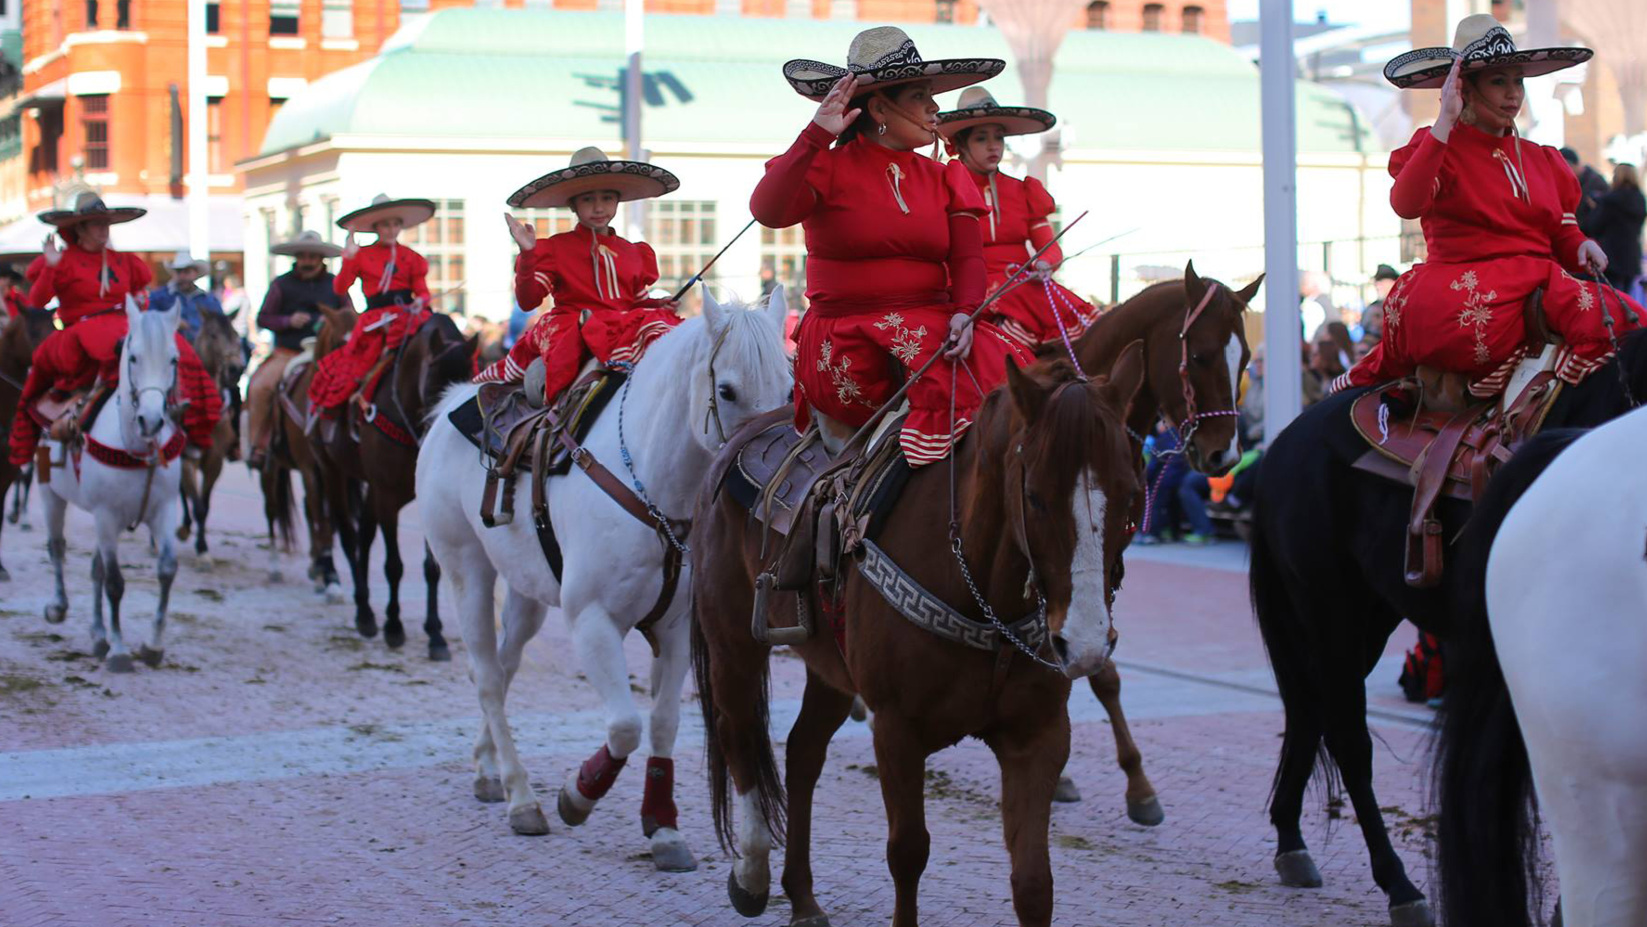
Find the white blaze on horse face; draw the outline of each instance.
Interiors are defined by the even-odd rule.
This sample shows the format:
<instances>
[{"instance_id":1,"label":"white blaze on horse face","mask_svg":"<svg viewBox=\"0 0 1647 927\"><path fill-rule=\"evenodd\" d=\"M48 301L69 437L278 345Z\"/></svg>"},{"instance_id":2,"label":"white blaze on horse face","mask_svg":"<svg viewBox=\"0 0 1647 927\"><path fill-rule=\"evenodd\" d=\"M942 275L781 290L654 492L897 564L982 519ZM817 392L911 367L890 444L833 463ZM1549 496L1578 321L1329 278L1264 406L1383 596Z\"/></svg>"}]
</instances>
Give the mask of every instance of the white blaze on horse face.
<instances>
[{"instance_id":1,"label":"white blaze on horse face","mask_svg":"<svg viewBox=\"0 0 1647 927\"><path fill-rule=\"evenodd\" d=\"M1241 362L1243 351L1243 344L1238 334L1232 331L1224 350L1227 367L1231 380L1231 406L1238 411L1240 399L1240 380L1242 372ZM1239 435L1240 430L1238 422L1233 430L1225 464L1231 467L1240 458Z\"/></svg>"},{"instance_id":2,"label":"white blaze on horse face","mask_svg":"<svg viewBox=\"0 0 1647 927\"><path fill-rule=\"evenodd\" d=\"M1089 472L1084 472L1073 496L1073 516L1077 529L1077 543L1071 566L1072 595L1059 636L1064 642L1064 671L1071 679L1090 675L1101 669L1109 654L1109 632L1113 620L1107 603L1105 543L1106 497Z\"/></svg>"},{"instance_id":3,"label":"white blaze on horse face","mask_svg":"<svg viewBox=\"0 0 1647 927\"><path fill-rule=\"evenodd\" d=\"M747 793L739 793L736 825L740 857L735 864L735 873L738 884L743 890L753 895L762 895L770 890L770 854L772 847L772 835L761 814L757 790L752 788Z\"/></svg>"}]
</instances>

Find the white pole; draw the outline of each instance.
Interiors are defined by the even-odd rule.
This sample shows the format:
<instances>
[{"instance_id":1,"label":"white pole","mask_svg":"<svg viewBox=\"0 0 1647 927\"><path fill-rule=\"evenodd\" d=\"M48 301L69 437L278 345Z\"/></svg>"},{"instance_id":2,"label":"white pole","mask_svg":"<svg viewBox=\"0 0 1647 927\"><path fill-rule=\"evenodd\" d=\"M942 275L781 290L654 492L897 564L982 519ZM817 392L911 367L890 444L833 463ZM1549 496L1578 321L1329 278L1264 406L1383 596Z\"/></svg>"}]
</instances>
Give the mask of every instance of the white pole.
<instances>
[{"instance_id":1,"label":"white pole","mask_svg":"<svg viewBox=\"0 0 1647 927\"><path fill-rule=\"evenodd\" d=\"M1296 70L1293 46L1293 0L1261 0L1261 82L1265 249L1265 331L1264 428L1266 445L1299 414L1301 407L1301 322L1298 279L1296 159Z\"/></svg>"},{"instance_id":2,"label":"white pole","mask_svg":"<svg viewBox=\"0 0 1647 927\"><path fill-rule=\"evenodd\" d=\"M206 137L208 120L206 92L206 0L188 0L187 37L187 182L188 246L194 258L210 262L208 158Z\"/></svg>"},{"instance_id":3,"label":"white pole","mask_svg":"<svg viewBox=\"0 0 1647 927\"><path fill-rule=\"evenodd\" d=\"M641 113L643 102L642 54L644 46L644 0L625 0L625 40L627 59L624 98L627 102L623 122L623 132L626 145L625 158L635 161L643 160ZM642 240L644 236L645 216L645 201L636 201L627 204L625 237L632 241Z\"/></svg>"}]
</instances>

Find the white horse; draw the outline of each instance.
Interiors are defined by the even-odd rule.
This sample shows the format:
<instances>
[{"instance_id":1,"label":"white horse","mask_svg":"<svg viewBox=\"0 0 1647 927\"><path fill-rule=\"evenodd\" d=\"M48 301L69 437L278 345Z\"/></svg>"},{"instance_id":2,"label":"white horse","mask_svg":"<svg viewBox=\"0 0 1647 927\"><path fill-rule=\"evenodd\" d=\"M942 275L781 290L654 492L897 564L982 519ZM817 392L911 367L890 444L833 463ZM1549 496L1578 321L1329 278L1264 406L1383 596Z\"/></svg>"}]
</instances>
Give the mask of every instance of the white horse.
<instances>
[{"instance_id":1,"label":"white horse","mask_svg":"<svg viewBox=\"0 0 1647 927\"><path fill-rule=\"evenodd\" d=\"M64 532L67 506L71 504L94 515L98 546L91 565L94 593L91 635L94 652L112 672L131 672L134 661L122 635L120 609L125 584L118 561L118 538L123 531L145 523L158 550L159 597L149 642L140 647L140 656L148 666L159 666L163 655L163 635L170 591L178 567L174 547L179 513L178 500L181 470L179 425L173 419L179 353L175 337L180 311L144 312L129 295L124 305L129 327L123 343L115 392L86 432L87 446L76 463L74 451L48 440L53 460L64 461L41 481L48 533L47 546L55 577L55 600L44 609L47 622L63 622L68 606L63 577L66 544ZM105 631L102 599L107 594L110 621ZM121 458L111 465L98 457ZM107 455L93 445L112 450Z\"/></svg>"},{"instance_id":2,"label":"white horse","mask_svg":"<svg viewBox=\"0 0 1647 927\"><path fill-rule=\"evenodd\" d=\"M579 664L605 703L606 744L562 786L557 807L565 824L580 825L642 740L642 722L633 700L621 641L659 599L665 551L656 532L628 513L580 470L549 481L547 498L553 527L565 551L561 582L557 582L540 548L530 515L489 529L479 519L485 468L473 447L450 423L446 414L477 392L474 385L450 389L434 410L417 465L417 488L427 539L456 593L459 622L485 719L476 745L474 793L482 801L508 801L510 827L520 834L547 834L549 826L517 752L503 706L526 644L540 628L549 606L560 605L569 622ZM652 344L620 393L594 424L583 447L627 484L638 480L657 509L673 519L689 518L717 447L744 422L789 400L792 378L782 341L785 299L779 288L762 309L718 305L705 291L702 316L685 321ZM667 872L694 869L697 863L676 828L671 756L679 723L681 692L689 663L689 577L682 576L674 600L653 629L657 650L651 669L650 757L647 764L642 820L656 867ZM499 574L507 584L501 642L496 635L493 596ZM633 480L625 467L625 449L633 461ZM530 492L528 477L518 491Z\"/></svg>"},{"instance_id":3,"label":"white horse","mask_svg":"<svg viewBox=\"0 0 1647 927\"><path fill-rule=\"evenodd\" d=\"M1442 897L1449 924L1528 924L1532 896L1525 874L1535 870L1540 818L1552 837L1561 892L1560 912L1566 927L1637 927L1647 923L1647 578L1647 482L1638 469L1647 457L1647 409L1640 409L1574 438L1570 433L1540 436L1505 467L1472 517L1473 543L1463 561L1475 588L1447 652L1446 718L1438 768L1441 802Z\"/></svg>"}]
</instances>

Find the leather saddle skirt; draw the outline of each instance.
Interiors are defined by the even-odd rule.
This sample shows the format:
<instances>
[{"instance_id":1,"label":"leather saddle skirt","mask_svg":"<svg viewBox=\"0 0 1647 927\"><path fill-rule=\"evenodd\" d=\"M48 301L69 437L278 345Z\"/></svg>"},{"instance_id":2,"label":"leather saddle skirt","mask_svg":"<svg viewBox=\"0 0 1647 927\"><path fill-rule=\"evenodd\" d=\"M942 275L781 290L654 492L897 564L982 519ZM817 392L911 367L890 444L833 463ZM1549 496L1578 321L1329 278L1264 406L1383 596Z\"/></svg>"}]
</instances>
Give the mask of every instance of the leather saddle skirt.
<instances>
[{"instance_id":1,"label":"leather saddle skirt","mask_svg":"<svg viewBox=\"0 0 1647 927\"><path fill-rule=\"evenodd\" d=\"M533 449L523 444L535 430L536 423L551 415L580 445L611 398L620 391L625 379L625 373L597 367L587 373L559 397L553 407L535 407L527 402L525 390L520 383L488 383L482 385L476 395L450 412L448 418L463 435L494 462L510 460L515 470L531 470ZM564 475L571 467L570 452L556 441L548 445L552 456L547 475Z\"/></svg>"}]
</instances>

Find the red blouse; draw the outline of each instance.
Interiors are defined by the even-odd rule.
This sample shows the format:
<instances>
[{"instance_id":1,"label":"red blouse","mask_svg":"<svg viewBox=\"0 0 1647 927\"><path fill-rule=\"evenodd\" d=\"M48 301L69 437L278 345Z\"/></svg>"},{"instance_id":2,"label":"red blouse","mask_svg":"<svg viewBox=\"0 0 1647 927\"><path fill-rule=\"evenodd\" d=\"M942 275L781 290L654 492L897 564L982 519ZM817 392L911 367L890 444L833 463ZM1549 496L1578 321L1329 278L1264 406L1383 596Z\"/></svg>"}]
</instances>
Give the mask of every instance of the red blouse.
<instances>
[{"instance_id":1,"label":"red blouse","mask_svg":"<svg viewBox=\"0 0 1647 927\"><path fill-rule=\"evenodd\" d=\"M63 250L61 259L55 267L47 264L43 255L32 262L25 275L33 281L28 300L34 306L45 307L54 297L60 302L56 314L66 328L91 314L121 306L126 296L131 293L141 302L146 301L146 292L153 280L153 274L147 263L133 255L106 248L100 252L89 252L70 242ZM106 265L108 277L106 283L99 279Z\"/></svg>"},{"instance_id":2,"label":"red blouse","mask_svg":"<svg viewBox=\"0 0 1647 927\"><path fill-rule=\"evenodd\" d=\"M381 292L399 290L410 290L415 297L420 297L427 303L432 299L427 285L428 261L412 248L398 242L392 246L379 243L361 247L353 258L344 258L333 282L334 293L345 296L357 278L361 281L362 289L368 298L376 296ZM394 266L385 286L384 273L392 261Z\"/></svg>"},{"instance_id":3,"label":"red blouse","mask_svg":"<svg viewBox=\"0 0 1647 927\"><path fill-rule=\"evenodd\" d=\"M811 122L786 153L768 162L765 175L751 198L751 212L763 225L775 228L803 224L808 255L808 299L812 308L831 315L951 302L960 310L978 305L984 293L983 259L979 249L975 219L988 214L988 207L959 161L943 166L919 153L895 151L861 138L831 149L832 135Z\"/></svg>"},{"instance_id":4,"label":"red blouse","mask_svg":"<svg viewBox=\"0 0 1647 927\"><path fill-rule=\"evenodd\" d=\"M542 304L547 295L553 294L556 310L625 310L660 307L666 300L647 297L647 290L659 277L656 255L646 243L628 241L609 231L599 235L580 223L574 230L538 240L530 253L521 253L516 260L515 296L522 310L531 310Z\"/></svg>"},{"instance_id":5,"label":"red blouse","mask_svg":"<svg viewBox=\"0 0 1647 927\"><path fill-rule=\"evenodd\" d=\"M982 221L983 253L988 273L992 281L1007 274L1009 265L1021 265L1035 252L1053 239L1054 234L1049 217L1056 210L1056 204L1041 182L1033 178L1017 179L998 172L986 175L968 169L967 173L979 189L990 209L990 214ZM1053 245L1040 258L1056 269L1062 259L1061 247Z\"/></svg>"}]
</instances>

